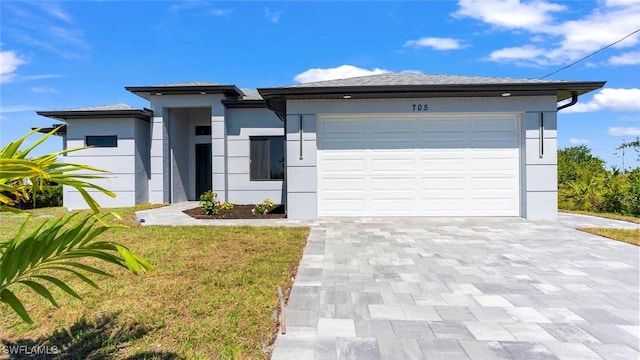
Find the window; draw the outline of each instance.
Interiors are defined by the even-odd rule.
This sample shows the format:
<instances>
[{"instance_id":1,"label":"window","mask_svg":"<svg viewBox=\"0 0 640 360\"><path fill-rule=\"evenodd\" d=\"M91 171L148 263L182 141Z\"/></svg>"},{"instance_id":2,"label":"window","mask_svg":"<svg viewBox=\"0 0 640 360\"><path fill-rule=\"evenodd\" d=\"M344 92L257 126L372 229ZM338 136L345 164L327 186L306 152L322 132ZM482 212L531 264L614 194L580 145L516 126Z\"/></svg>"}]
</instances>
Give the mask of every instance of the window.
<instances>
[{"instance_id":1,"label":"window","mask_svg":"<svg viewBox=\"0 0 640 360\"><path fill-rule=\"evenodd\" d=\"M274 136L272 137L250 137L250 180L275 180L284 179L284 136Z\"/></svg>"},{"instance_id":2,"label":"window","mask_svg":"<svg viewBox=\"0 0 640 360\"><path fill-rule=\"evenodd\" d=\"M102 147L117 147L117 135L112 135L110 136L85 136L85 146Z\"/></svg>"},{"instance_id":3,"label":"window","mask_svg":"<svg viewBox=\"0 0 640 360\"><path fill-rule=\"evenodd\" d=\"M211 126L196 126L195 129L195 135L199 136L200 135L211 135Z\"/></svg>"}]
</instances>

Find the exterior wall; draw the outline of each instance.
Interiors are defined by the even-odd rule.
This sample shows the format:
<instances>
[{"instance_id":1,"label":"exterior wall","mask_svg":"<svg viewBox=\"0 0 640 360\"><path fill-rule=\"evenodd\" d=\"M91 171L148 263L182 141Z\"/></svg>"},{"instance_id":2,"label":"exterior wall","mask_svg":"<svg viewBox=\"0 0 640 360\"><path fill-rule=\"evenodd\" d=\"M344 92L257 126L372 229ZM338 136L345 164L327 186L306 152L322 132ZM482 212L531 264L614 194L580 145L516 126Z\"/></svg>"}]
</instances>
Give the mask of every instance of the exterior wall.
<instances>
[{"instance_id":1,"label":"exterior wall","mask_svg":"<svg viewBox=\"0 0 640 360\"><path fill-rule=\"evenodd\" d=\"M317 218L316 127L316 115L325 114L418 114L413 111L413 104L428 104L428 111L419 112L425 115L443 114L486 113L509 113L520 114L522 119L521 152L522 156L521 177L521 216L531 219L557 218L557 182L555 177L557 167L556 150L556 131L557 127L556 114L556 98L552 96L535 97L479 98L387 99L383 100L292 100L287 102L286 134L287 172L287 206L289 218ZM545 150L543 155L539 155L539 131L538 116L539 112L544 112L545 120L544 142Z\"/></svg>"},{"instance_id":2,"label":"exterior wall","mask_svg":"<svg viewBox=\"0 0 640 360\"><path fill-rule=\"evenodd\" d=\"M195 200L195 191L194 186L190 186L194 175L190 174L193 170L192 164L194 156L192 152L196 141L203 141L199 138L195 139L190 132L195 123L212 126L212 164L213 190L222 195L226 186L224 172L224 168L220 169L220 161L215 159L226 156L224 132L224 107L221 103L222 95L164 95L150 97L151 107L154 112L152 123L150 156L151 170L151 178L149 184L149 202L154 203L183 201L190 198ZM189 108L207 109L208 120L189 120L189 115L172 121L170 109ZM176 176L179 182L176 190L175 180L173 185L177 195L174 199L171 190L171 178ZM178 175L172 174L181 167L191 168ZM177 147L184 147L185 151L178 150L178 157L171 154ZM172 122L179 123L181 120L183 124L173 126ZM171 132L175 128L181 135ZM186 161L183 166L181 161Z\"/></svg>"},{"instance_id":3,"label":"exterior wall","mask_svg":"<svg viewBox=\"0 0 640 360\"><path fill-rule=\"evenodd\" d=\"M226 110L227 162L227 200L237 204L254 204L259 203L268 198L276 203L284 203L284 181L280 180L266 181L250 181L250 136L284 136L284 126L282 121L271 111L265 108L236 108Z\"/></svg>"},{"instance_id":4,"label":"exterior wall","mask_svg":"<svg viewBox=\"0 0 640 360\"><path fill-rule=\"evenodd\" d=\"M523 165L526 176L524 180L523 195L525 197L526 211L523 215L529 219L557 219L558 212L557 204L557 111L533 111L524 113L524 134L525 150ZM543 128L542 135L540 129L542 124ZM542 113L542 121L540 117Z\"/></svg>"},{"instance_id":5,"label":"exterior wall","mask_svg":"<svg viewBox=\"0 0 640 360\"><path fill-rule=\"evenodd\" d=\"M136 204L136 150L136 123L143 121L131 118L121 119L94 119L68 120L66 143L67 148L85 147L85 135L116 135L118 139L118 146L114 148L92 148L70 153L64 158L64 162L84 164L109 171L103 179L92 179L91 182L115 193L115 198L109 197L95 190L87 190L98 202L102 207L111 207L132 206ZM63 186L63 206L72 209L84 209L89 207L78 191L68 186Z\"/></svg>"},{"instance_id":6,"label":"exterior wall","mask_svg":"<svg viewBox=\"0 0 640 360\"><path fill-rule=\"evenodd\" d=\"M148 187L150 176L150 160L149 156L150 134L150 123L147 121L136 119L134 123L135 139L135 204L146 203L149 201L149 192Z\"/></svg>"}]
</instances>

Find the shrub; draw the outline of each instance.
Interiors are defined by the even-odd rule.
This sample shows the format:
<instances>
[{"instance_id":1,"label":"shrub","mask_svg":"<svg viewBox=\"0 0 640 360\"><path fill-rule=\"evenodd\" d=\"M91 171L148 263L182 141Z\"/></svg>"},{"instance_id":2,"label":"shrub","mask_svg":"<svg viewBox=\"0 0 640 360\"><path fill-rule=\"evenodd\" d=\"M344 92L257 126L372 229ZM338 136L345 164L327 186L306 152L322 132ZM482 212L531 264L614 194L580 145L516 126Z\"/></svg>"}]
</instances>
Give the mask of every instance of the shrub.
<instances>
[{"instance_id":1,"label":"shrub","mask_svg":"<svg viewBox=\"0 0 640 360\"><path fill-rule=\"evenodd\" d=\"M209 190L201 195L199 201L200 204L203 208L205 215L217 215L219 212L220 202L217 198L217 194Z\"/></svg>"},{"instance_id":2,"label":"shrub","mask_svg":"<svg viewBox=\"0 0 640 360\"><path fill-rule=\"evenodd\" d=\"M220 210L230 210L234 208L234 205L231 203L227 201L223 203L219 206Z\"/></svg>"},{"instance_id":3,"label":"shrub","mask_svg":"<svg viewBox=\"0 0 640 360\"><path fill-rule=\"evenodd\" d=\"M233 204L227 201L223 203L217 199L217 194L209 190L201 195L199 200L200 204L203 208L204 213L207 215L218 215L221 210L230 210L234 208Z\"/></svg>"},{"instance_id":4,"label":"shrub","mask_svg":"<svg viewBox=\"0 0 640 360\"><path fill-rule=\"evenodd\" d=\"M258 215L264 215L268 213L268 212L276 207L276 204L269 200L270 199L266 199L260 204L256 204L252 210L252 213Z\"/></svg>"}]
</instances>

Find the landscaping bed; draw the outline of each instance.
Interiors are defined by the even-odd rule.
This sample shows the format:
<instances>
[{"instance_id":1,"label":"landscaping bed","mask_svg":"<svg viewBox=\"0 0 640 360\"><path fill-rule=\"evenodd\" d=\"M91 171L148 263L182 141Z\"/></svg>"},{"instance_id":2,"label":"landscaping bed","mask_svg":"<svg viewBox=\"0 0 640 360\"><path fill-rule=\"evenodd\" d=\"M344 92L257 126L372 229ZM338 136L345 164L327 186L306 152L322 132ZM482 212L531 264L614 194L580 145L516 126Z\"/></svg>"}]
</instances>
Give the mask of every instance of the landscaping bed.
<instances>
[{"instance_id":1,"label":"landscaping bed","mask_svg":"<svg viewBox=\"0 0 640 360\"><path fill-rule=\"evenodd\" d=\"M203 207L199 207L182 211L186 214L197 219L270 219L280 219L285 217L284 205L279 205L265 214L264 215L254 214L252 210L254 209L255 205L234 205L232 209L220 210L218 215L205 215Z\"/></svg>"}]
</instances>

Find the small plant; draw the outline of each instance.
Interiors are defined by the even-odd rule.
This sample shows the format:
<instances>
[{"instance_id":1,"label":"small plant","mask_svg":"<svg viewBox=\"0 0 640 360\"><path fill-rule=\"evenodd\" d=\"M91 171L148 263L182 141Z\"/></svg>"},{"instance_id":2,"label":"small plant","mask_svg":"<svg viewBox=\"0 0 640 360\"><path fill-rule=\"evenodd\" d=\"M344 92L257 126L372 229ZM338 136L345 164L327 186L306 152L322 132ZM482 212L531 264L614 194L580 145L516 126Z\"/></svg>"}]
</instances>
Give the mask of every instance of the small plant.
<instances>
[{"instance_id":1,"label":"small plant","mask_svg":"<svg viewBox=\"0 0 640 360\"><path fill-rule=\"evenodd\" d=\"M217 198L217 194L209 190L201 195L199 201L200 204L203 208L205 215L218 215L220 207L220 202Z\"/></svg>"},{"instance_id":2,"label":"small plant","mask_svg":"<svg viewBox=\"0 0 640 360\"><path fill-rule=\"evenodd\" d=\"M252 213L258 215L264 215L268 213L268 212L276 207L276 204L269 200L270 199L266 199L260 204L256 204L252 210Z\"/></svg>"},{"instance_id":3,"label":"small plant","mask_svg":"<svg viewBox=\"0 0 640 360\"><path fill-rule=\"evenodd\" d=\"M230 210L234 208L234 206L231 202L225 201L227 202L222 203L219 207L220 210Z\"/></svg>"},{"instance_id":4,"label":"small plant","mask_svg":"<svg viewBox=\"0 0 640 360\"><path fill-rule=\"evenodd\" d=\"M221 210L230 210L234 208L233 204L227 201L223 203L217 199L217 194L210 190L200 195L200 204L203 208L204 213L207 215L218 215Z\"/></svg>"}]
</instances>

